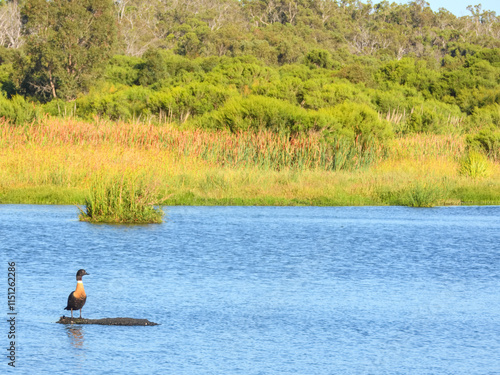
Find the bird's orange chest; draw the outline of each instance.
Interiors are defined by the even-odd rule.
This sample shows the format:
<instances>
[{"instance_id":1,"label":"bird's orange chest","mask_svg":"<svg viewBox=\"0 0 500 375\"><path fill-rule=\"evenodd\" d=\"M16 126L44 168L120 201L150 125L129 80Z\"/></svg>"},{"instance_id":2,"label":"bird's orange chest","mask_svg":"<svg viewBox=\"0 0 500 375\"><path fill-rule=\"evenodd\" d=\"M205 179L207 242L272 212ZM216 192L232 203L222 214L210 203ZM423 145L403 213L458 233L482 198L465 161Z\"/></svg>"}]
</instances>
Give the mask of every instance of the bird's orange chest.
<instances>
[{"instance_id":1,"label":"bird's orange chest","mask_svg":"<svg viewBox=\"0 0 500 375\"><path fill-rule=\"evenodd\" d=\"M80 299L87 297L84 289L83 284L80 280L78 283L77 281L77 285L76 289L73 294L75 298Z\"/></svg>"}]
</instances>

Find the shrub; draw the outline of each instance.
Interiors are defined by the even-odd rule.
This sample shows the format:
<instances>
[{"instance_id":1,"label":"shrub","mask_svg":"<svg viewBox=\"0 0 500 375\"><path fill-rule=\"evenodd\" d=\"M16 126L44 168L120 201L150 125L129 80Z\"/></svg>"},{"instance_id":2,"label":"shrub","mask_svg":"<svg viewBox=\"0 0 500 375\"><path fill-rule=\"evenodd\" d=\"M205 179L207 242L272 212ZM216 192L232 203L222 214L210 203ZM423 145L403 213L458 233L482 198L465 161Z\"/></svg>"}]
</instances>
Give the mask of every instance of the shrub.
<instances>
[{"instance_id":1,"label":"shrub","mask_svg":"<svg viewBox=\"0 0 500 375\"><path fill-rule=\"evenodd\" d=\"M472 115L468 117L468 121L469 128L480 127L488 127L493 124L493 127L500 128L500 104L491 104L481 108L474 108Z\"/></svg>"},{"instance_id":2,"label":"shrub","mask_svg":"<svg viewBox=\"0 0 500 375\"><path fill-rule=\"evenodd\" d=\"M214 85L203 82L194 82L186 86L171 88L152 93L149 97L147 103L148 108L153 114L166 113L171 118L183 122L190 116L199 116L222 107L227 100L232 96L238 95L237 91L220 85Z\"/></svg>"},{"instance_id":3,"label":"shrub","mask_svg":"<svg viewBox=\"0 0 500 375\"><path fill-rule=\"evenodd\" d=\"M4 118L13 123L18 125L33 121L36 118L40 116L40 110L34 104L26 101L23 97L18 95L14 95L10 100L6 98L4 94L0 92L0 118Z\"/></svg>"},{"instance_id":4,"label":"shrub","mask_svg":"<svg viewBox=\"0 0 500 375\"><path fill-rule=\"evenodd\" d=\"M137 83L140 71L139 67L143 66L144 62L143 60L137 57L117 55L111 59L106 68L105 76L108 81L114 84L122 84L130 86Z\"/></svg>"},{"instance_id":5,"label":"shrub","mask_svg":"<svg viewBox=\"0 0 500 375\"><path fill-rule=\"evenodd\" d=\"M15 95L16 91L14 82L13 82L11 77L13 72L13 69L12 64L8 63L10 64L0 64L0 90L5 92L9 98L10 97L14 95ZM1 61L1 57L0 55L0 59Z\"/></svg>"},{"instance_id":6,"label":"shrub","mask_svg":"<svg viewBox=\"0 0 500 375\"><path fill-rule=\"evenodd\" d=\"M409 186L403 193L401 203L406 206L413 207L432 207L438 205L439 201L444 199L443 193L439 187L433 184L430 184L418 182Z\"/></svg>"},{"instance_id":7,"label":"shrub","mask_svg":"<svg viewBox=\"0 0 500 375\"><path fill-rule=\"evenodd\" d=\"M149 113L146 107L148 96L152 93L149 88L138 86L131 87L110 85L108 84L103 87L92 91L91 93L76 100L77 111L77 115L83 118L91 119L95 116L106 117L112 120L119 120L126 121Z\"/></svg>"},{"instance_id":8,"label":"shrub","mask_svg":"<svg viewBox=\"0 0 500 375\"><path fill-rule=\"evenodd\" d=\"M327 138L335 138L339 136L343 136L352 140L357 139L366 142L374 138L382 140L392 137L393 133L392 128L389 122L384 120L380 120L377 112L372 108L366 104L360 103L355 103L347 101L330 109L322 109L317 112L326 115L330 122L325 128Z\"/></svg>"},{"instance_id":9,"label":"shrub","mask_svg":"<svg viewBox=\"0 0 500 375\"><path fill-rule=\"evenodd\" d=\"M140 85L150 85L155 84L167 78L178 75L185 71L188 72L193 72L200 69L192 60L182 56L176 55L171 52L160 49L154 49L146 52L143 56L144 63L141 64L137 67L140 69L137 80Z\"/></svg>"},{"instance_id":10,"label":"shrub","mask_svg":"<svg viewBox=\"0 0 500 375\"><path fill-rule=\"evenodd\" d=\"M330 53L327 50L315 49L309 52L305 57L305 64L311 67L329 69L333 67L334 61Z\"/></svg>"},{"instance_id":11,"label":"shrub","mask_svg":"<svg viewBox=\"0 0 500 375\"><path fill-rule=\"evenodd\" d=\"M372 79L372 75L370 71L366 68L358 63L353 64L342 67L338 73L337 72L337 77L345 79L355 84L363 82L366 83L371 83Z\"/></svg>"},{"instance_id":12,"label":"shrub","mask_svg":"<svg viewBox=\"0 0 500 375\"><path fill-rule=\"evenodd\" d=\"M306 82L303 91L303 104L305 108L316 109L335 106L347 100L354 101L362 101L363 96L357 87L349 83L335 83L324 85L312 90L309 89L308 84L311 82Z\"/></svg>"},{"instance_id":13,"label":"shrub","mask_svg":"<svg viewBox=\"0 0 500 375\"><path fill-rule=\"evenodd\" d=\"M201 118L197 122L199 126L217 129L229 128L234 132L244 130L254 130L265 129L280 132L286 132L290 133L304 131L325 126L327 122L324 115L314 112L310 112L305 109L277 99L252 95L246 98L236 97L229 100L220 110L214 111Z\"/></svg>"},{"instance_id":14,"label":"shrub","mask_svg":"<svg viewBox=\"0 0 500 375\"><path fill-rule=\"evenodd\" d=\"M474 150L485 153L489 157L494 160L500 160L500 129L490 126L482 130L475 134L467 135L466 140L467 146L469 150Z\"/></svg>"}]
</instances>

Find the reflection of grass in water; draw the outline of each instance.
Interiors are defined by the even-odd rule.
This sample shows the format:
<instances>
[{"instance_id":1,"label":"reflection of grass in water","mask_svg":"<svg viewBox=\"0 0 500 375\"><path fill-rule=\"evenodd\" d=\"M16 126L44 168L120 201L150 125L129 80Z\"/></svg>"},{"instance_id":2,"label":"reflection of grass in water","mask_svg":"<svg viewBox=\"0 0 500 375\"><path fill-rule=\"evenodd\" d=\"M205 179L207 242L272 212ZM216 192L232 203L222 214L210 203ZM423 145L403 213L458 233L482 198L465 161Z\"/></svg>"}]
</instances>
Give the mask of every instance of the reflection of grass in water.
<instances>
[{"instance_id":1,"label":"reflection of grass in water","mask_svg":"<svg viewBox=\"0 0 500 375\"><path fill-rule=\"evenodd\" d=\"M136 177L99 177L95 178L91 186L90 191L85 200L85 210L80 209L80 220L97 223L162 223L163 211L159 208L154 207L158 194L156 185L150 183L146 183L142 180Z\"/></svg>"}]
</instances>

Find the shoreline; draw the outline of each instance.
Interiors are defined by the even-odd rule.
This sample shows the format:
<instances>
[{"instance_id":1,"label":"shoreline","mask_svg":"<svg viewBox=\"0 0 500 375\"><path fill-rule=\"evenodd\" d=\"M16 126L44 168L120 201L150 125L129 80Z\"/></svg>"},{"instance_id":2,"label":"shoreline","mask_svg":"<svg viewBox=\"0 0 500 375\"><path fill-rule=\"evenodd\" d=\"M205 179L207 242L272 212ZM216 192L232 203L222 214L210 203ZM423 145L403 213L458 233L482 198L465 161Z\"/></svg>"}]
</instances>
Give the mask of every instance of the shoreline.
<instances>
[{"instance_id":1,"label":"shoreline","mask_svg":"<svg viewBox=\"0 0 500 375\"><path fill-rule=\"evenodd\" d=\"M330 197L303 198L299 197L290 198L265 196L249 198L241 197L227 197L213 198L197 196L185 196L173 197L165 202L161 202L160 206L168 207L179 206L263 206L286 207L351 207L372 206L376 207L391 206L408 206L379 200L364 196L344 196L340 198ZM53 187L43 187L39 188L31 187L24 189L14 189L0 192L0 205L24 204L31 205L68 205L83 206L86 189L57 189ZM439 203L433 206L500 206L500 199L468 200L461 200L457 197L448 197L440 199Z\"/></svg>"}]
</instances>

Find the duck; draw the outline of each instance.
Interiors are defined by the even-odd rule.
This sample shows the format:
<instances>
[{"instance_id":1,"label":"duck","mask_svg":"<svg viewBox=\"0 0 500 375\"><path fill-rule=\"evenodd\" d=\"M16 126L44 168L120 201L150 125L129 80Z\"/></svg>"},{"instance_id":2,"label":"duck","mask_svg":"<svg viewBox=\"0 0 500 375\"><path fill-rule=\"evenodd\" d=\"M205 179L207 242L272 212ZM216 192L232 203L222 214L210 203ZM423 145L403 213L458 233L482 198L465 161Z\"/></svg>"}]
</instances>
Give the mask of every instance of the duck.
<instances>
[{"instance_id":1,"label":"duck","mask_svg":"<svg viewBox=\"0 0 500 375\"><path fill-rule=\"evenodd\" d=\"M80 319L82 318L81 311L86 302L86 294L83 286L82 277L85 275L90 275L83 269L78 270L76 275L77 285L75 290L70 294L68 298L67 307L65 307L65 310L71 310L71 318L73 318L73 310L80 310Z\"/></svg>"}]
</instances>

